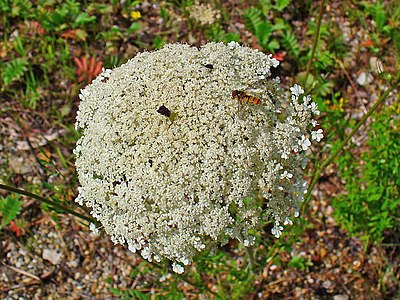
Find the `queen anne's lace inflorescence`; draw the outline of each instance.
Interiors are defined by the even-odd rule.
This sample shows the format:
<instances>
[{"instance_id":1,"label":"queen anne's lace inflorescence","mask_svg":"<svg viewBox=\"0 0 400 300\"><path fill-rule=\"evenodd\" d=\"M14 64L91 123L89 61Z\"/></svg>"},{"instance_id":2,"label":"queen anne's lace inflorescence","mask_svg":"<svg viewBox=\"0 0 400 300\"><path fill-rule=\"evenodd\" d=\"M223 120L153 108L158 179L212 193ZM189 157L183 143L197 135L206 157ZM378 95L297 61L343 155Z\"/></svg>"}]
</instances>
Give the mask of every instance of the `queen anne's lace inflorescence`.
<instances>
[{"instance_id":1,"label":"queen anne's lace inflorescence","mask_svg":"<svg viewBox=\"0 0 400 300\"><path fill-rule=\"evenodd\" d=\"M297 84L286 94L279 86L279 79L266 79L271 75L270 68L278 66L278 61L260 52L237 44L209 43L200 49L182 44L167 45L159 51L141 53L123 65L112 70L106 70L81 92L76 125L83 133L75 149L76 163L80 184L77 202L92 208L92 215L99 221L115 243L127 244L131 252L139 251L144 259L159 261L163 258L173 261L173 270L182 273L184 265L188 265L199 252L210 250L235 238L248 246L255 242L251 233L270 219L275 223L272 232L277 238L281 235L284 225L291 224L290 216L297 215L307 187L300 170L307 165L306 151L310 145L310 139L320 140L323 132L310 130L318 124L312 120L312 113L318 114L317 107ZM253 104L232 97L232 91L241 91L260 100L261 104Z\"/></svg>"}]
</instances>

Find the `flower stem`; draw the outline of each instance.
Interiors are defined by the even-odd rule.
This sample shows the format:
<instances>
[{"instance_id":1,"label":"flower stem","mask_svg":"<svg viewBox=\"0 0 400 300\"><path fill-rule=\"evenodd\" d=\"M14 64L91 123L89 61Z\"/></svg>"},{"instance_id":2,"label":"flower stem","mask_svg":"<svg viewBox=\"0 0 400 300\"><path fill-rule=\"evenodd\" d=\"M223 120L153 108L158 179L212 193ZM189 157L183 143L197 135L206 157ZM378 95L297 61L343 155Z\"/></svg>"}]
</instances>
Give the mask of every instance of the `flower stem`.
<instances>
[{"instance_id":1,"label":"flower stem","mask_svg":"<svg viewBox=\"0 0 400 300\"><path fill-rule=\"evenodd\" d=\"M323 16L324 6L325 0L322 0L320 4L320 8L318 17L316 31L312 49L312 51L310 59L309 59L306 71L306 74L304 78L304 84L303 84L306 88L307 83L307 79L309 74L311 70L311 66L313 61L317 45L319 37L320 30L322 17Z\"/></svg>"},{"instance_id":2,"label":"flower stem","mask_svg":"<svg viewBox=\"0 0 400 300\"><path fill-rule=\"evenodd\" d=\"M249 260L249 264L252 272L253 272L254 275L255 272L255 263L253 254L252 249L251 247L245 247L247 255Z\"/></svg>"},{"instance_id":3,"label":"flower stem","mask_svg":"<svg viewBox=\"0 0 400 300\"><path fill-rule=\"evenodd\" d=\"M392 85L386 90L372 107L355 126L349 134L342 142L338 148L318 167L315 172L307 193L305 197L305 200L302 205L302 215L305 215L306 211L308 210L309 206L308 204L311 198L311 193L321 174L324 169L332 162L358 130L366 121L369 116L373 113L386 98L391 91L399 85L400 81L400 72L398 72L394 80Z\"/></svg>"},{"instance_id":4,"label":"flower stem","mask_svg":"<svg viewBox=\"0 0 400 300\"><path fill-rule=\"evenodd\" d=\"M12 192L27 196L35 199L48 204L54 207L62 210L73 215L91 223L95 223L96 225L96 220L91 217L80 214L69 208L61 204L55 202L49 199L43 197L23 190L13 187L1 184L0 185L0 189L3 189Z\"/></svg>"}]
</instances>

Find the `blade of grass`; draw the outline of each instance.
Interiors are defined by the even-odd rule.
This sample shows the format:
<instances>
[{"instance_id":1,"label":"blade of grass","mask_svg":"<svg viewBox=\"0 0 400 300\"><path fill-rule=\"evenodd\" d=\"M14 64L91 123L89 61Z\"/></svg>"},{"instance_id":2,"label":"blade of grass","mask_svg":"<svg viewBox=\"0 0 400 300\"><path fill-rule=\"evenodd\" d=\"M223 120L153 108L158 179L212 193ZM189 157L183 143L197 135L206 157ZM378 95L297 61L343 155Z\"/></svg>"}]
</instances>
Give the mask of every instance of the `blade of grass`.
<instances>
[{"instance_id":1,"label":"blade of grass","mask_svg":"<svg viewBox=\"0 0 400 300\"><path fill-rule=\"evenodd\" d=\"M92 223L97 224L96 220L91 217L80 214L65 206L48 199L41 196L13 187L1 184L0 185L0 189L3 189L12 192L27 196L35 199L48 204L52 206L62 210L73 215L89 222Z\"/></svg>"}]
</instances>

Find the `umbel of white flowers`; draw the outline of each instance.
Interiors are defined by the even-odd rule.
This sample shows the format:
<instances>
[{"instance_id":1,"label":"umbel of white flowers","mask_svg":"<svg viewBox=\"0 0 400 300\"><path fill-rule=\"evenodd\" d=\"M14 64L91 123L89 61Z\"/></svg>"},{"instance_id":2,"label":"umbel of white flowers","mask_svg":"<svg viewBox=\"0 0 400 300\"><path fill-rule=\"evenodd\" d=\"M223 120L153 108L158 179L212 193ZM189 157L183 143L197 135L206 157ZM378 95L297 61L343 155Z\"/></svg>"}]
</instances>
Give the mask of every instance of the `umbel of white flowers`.
<instances>
[{"instance_id":1,"label":"umbel of white flowers","mask_svg":"<svg viewBox=\"0 0 400 300\"><path fill-rule=\"evenodd\" d=\"M142 257L150 261L172 260L174 271L181 274L199 252L212 250L232 239L237 239L247 246L254 244L254 237L250 234L271 219L275 223L272 232L277 238L281 235L284 225L291 224L290 216L298 216L307 185L301 174L307 163L306 152L313 140L320 141L323 131L311 131L317 124L312 118L312 113L319 114L317 107L297 84L286 93L279 87L279 78L267 79L271 74L270 68L279 65L277 59L231 41L228 45L221 43L209 43L199 49L185 44L166 45L162 50L141 53L120 67L104 71L89 85L81 91L76 128L83 131L74 151L80 186L76 201L91 208L93 216L99 221L115 243L126 244L132 252L139 251Z\"/></svg>"}]
</instances>

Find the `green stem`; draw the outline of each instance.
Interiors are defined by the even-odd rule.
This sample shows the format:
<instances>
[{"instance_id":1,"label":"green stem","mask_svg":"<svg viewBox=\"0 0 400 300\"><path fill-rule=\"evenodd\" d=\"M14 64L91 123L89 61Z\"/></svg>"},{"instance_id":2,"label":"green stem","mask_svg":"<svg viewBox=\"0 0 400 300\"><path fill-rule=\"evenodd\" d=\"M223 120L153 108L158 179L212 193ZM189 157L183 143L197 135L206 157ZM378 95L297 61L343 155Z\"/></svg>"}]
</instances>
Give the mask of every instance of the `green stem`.
<instances>
[{"instance_id":1,"label":"green stem","mask_svg":"<svg viewBox=\"0 0 400 300\"><path fill-rule=\"evenodd\" d=\"M255 265L252 249L251 247L245 247L247 255L249 259L249 261L250 267L253 273L255 273Z\"/></svg>"},{"instance_id":2,"label":"green stem","mask_svg":"<svg viewBox=\"0 0 400 300\"><path fill-rule=\"evenodd\" d=\"M213 296L218 296L218 294L212 291L205 285L198 284L188 279L188 275L184 274L174 274L178 277L185 282L201 291L205 291L209 293L215 295ZM158 269L163 270L165 269L165 266L159 264L152 261L153 262L145 261L149 264Z\"/></svg>"},{"instance_id":3,"label":"green stem","mask_svg":"<svg viewBox=\"0 0 400 300\"><path fill-rule=\"evenodd\" d=\"M316 49L319 37L320 30L322 17L323 16L324 6L325 0L324 0L322 1L321 2L320 7L317 24L317 29L315 34L315 38L313 44L311 56L307 66L306 74L305 76L303 85L306 87L308 76L310 72Z\"/></svg>"},{"instance_id":4,"label":"green stem","mask_svg":"<svg viewBox=\"0 0 400 300\"><path fill-rule=\"evenodd\" d=\"M86 216L76 212L69 208L65 206L48 199L32 193L13 187L1 184L0 185L0 189L3 189L12 192L27 196L35 199L48 204L52 206L60 209L64 211L82 219L91 223L95 223L96 225L96 220L91 217Z\"/></svg>"},{"instance_id":5,"label":"green stem","mask_svg":"<svg viewBox=\"0 0 400 300\"><path fill-rule=\"evenodd\" d=\"M378 100L356 125L347 137L345 138L337 149L317 168L315 172L307 193L305 197L305 200L302 205L302 215L305 215L305 213L308 208L308 204L311 198L311 193L320 176L322 172L335 158L341 151L347 143L354 135L358 130L366 121L369 116L373 113L386 98L391 91L399 85L400 79L400 72L398 72L396 77L393 82L393 83L381 96Z\"/></svg>"}]
</instances>

